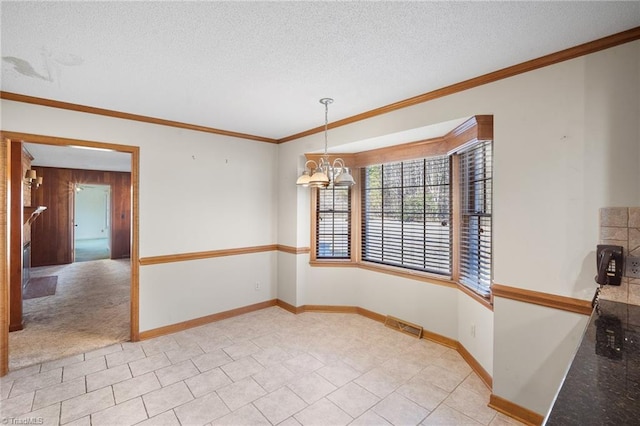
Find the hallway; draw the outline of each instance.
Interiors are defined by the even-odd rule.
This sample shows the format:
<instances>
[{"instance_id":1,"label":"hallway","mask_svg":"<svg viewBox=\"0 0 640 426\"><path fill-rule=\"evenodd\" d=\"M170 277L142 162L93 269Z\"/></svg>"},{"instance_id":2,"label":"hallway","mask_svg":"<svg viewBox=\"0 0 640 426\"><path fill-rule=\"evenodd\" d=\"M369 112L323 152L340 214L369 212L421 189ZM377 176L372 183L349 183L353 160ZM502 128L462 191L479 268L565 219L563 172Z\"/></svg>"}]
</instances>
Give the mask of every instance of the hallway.
<instances>
[{"instance_id":1,"label":"hallway","mask_svg":"<svg viewBox=\"0 0 640 426\"><path fill-rule=\"evenodd\" d=\"M9 343L10 355L9 366L11 370L88 351L124 341L129 340L130 300L130 260L111 260L107 259L82 262L70 264L32 268L31 277L57 276L57 287L54 295L24 300L23 305L24 330L9 333Z\"/></svg>"},{"instance_id":2,"label":"hallway","mask_svg":"<svg viewBox=\"0 0 640 426\"><path fill-rule=\"evenodd\" d=\"M110 259L110 253L109 242L107 238L96 238L92 239L79 239L74 241L74 262L80 262L105 259Z\"/></svg>"}]
</instances>

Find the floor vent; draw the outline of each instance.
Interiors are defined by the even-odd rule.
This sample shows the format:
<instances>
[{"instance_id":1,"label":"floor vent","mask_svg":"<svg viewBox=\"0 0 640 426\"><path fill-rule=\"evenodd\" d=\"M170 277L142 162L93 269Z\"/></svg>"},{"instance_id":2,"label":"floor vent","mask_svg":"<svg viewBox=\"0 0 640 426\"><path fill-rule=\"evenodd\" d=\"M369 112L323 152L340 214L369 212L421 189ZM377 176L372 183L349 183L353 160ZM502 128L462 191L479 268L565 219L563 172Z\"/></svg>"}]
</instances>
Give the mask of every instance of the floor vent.
<instances>
[{"instance_id":1,"label":"floor vent","mask_svg":"<svg viewBox=\"0 0 640 426\"><path fill-rule=\"evenodd\" d=\"M422 337L423 329L422 327L397 318L391 316L387 316L385 320L385 326L392 328L414 337L418 338L418 339Z\"/></svg>"}]
</instances>

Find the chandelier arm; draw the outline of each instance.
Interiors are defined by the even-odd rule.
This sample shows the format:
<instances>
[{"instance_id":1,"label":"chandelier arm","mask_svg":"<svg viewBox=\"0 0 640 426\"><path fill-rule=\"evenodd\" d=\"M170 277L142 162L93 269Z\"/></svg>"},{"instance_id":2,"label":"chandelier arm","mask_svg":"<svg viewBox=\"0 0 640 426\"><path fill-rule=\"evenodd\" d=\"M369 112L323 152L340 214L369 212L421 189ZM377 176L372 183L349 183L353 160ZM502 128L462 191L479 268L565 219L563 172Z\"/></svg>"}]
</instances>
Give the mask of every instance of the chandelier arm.
<instances>
[{"instance_id":1,"label":"chandelier arm","mask_svg":"<svg viewBox=\"0 0 640 426\"><path fill-rule=\"evenodd\" d=\"M319 167L321 168L326 166L330 166L330 164L328 160L328 156L322 156L324 157L320 157L319 161L318 166Z\"/></svg>"},{"instance_id":2,"label":"chandelier arm","mask_svg":"<svg viewBox=\"0 0 640 426\"><path fill-rule=\"evenodd\" d=\"M334 179L336 178L343 173L345 166L344 161L340 158L335 158L332 164L333 174Z\"/></svg>"}]
</instances>

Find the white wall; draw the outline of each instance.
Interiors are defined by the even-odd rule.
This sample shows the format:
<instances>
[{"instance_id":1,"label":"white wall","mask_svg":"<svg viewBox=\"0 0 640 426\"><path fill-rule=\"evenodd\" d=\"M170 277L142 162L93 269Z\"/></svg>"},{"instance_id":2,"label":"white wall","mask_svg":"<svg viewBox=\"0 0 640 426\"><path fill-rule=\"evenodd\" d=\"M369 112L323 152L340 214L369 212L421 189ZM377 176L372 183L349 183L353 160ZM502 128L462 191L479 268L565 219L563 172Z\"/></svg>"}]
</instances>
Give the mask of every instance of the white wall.
<instances>
[{"instance_id":1,"label":"white wall","mask_svg":"<svg viewBox=\"0 0 640 426\"><path fill-rule=\"evenodd\" d=\"M109 238L109 221L108 219L110 211L109 205L110 191L110 187L106 185L98 186L85 187L84 190L76 192L74 206L75 210L74 219L74 238L77 240L86 239Z\"/></svg>"},{"instance_id":2,"label":"white wall","mask_svg":"<svg viewBox=\"0 0 640 426\"><path fill-rule=\"evenodd\" d=\"M296 298L296 291L295 287L297 267L296 264L300 256L292 254L280 252L277 260L278 264L277 289L277 294L279 299L293 306L298 306Z\"/></svg>"},{"instance_id":3,"label":"white wall","mask_svg":"<svg viewBox=\"0 0 640 426\"><path fill-rule=\"evenodd\" d=\"M494 115L494 282L509 286L589 300L595 289L593 281L599 207L615 205L637 205L640 201L640 168L637 161L640 156L640 42L636 41L610 49L331 130L329 134L330 148L339 153L340 145L407 130L471 115L490 114ZM496 298L493 314L464 295L452 300L443 296L440 307L455 313L441 317L439 321L454 324L453 329L419 316L415 307L435 297L435 286L407 284L406 280L382 278L374 273L361 275L341 268L312 268L308 266L302 282L281 284L305 292L304 303L313 304L329 300L346 303L356 297L355 305L408 319L415 318L426 328L459 340L487 370L493 373L494 393L544 415L568 362L586 318L559 311L552 314L554 321L542 322L538 319L550 309L532 305L512 310L503 299ZM280 146L279 210L297 221L298 236L291 235L293 227L279 227L279 239L308 245L309 229L298 225L309 216L308 193L292 184L301 171L303 153L322 150L322 135L313 135ZM378 282L370 290L344 294L348 289L332 284L342 277ZM512 342L513 333L518 333L520 342L536 342L525 350ZM469 337L469 326L476 323L476 338ZM537 339L548 332L551 339Z\"/></svg>"},{"instance_id":4,"label":"white wall","mask_svg":"<svg viewBox=\"0 0 640 426\"><path fill-rule=\"evenodd\" d=\"M148 330L245 306L277 298L277 252L265 252L239 256L234 256L146 266L140 269L140 330ZM255 289L255 284L259 282L259 290Z\"/></svg>"},{"instance_id":5,"label":"white wall","mask_svg":"<svg viewBox=\"0 0 640 426\"><path fill-rule=\"evenodd\" d=\"M162 126L2 100L2 130L135 146L140 146L139 223L140 257L275 244L277 231L276 174L271 172L277 168L277 145ZM254 254L140 267L140 330L143 331L271 299L277 295L277 260L273 253ZM261 280L261 291L255 292L254 284Z\"/></svg>"},{"instance_id":6,"label":"white wall","mask_svg":"<svg viewBox=\"0 0 640 426\"><path fill-rule=\"evenodd\" d=\"M288 143L278 146L278 165L282 161L286 161L283 167L279 166L277 179L278 189L277 207L278 213L278 243L283 245L300 248L309 246L310 236L310 217L308 213L310 204L309 191L296 188L295 181L304 168L305 159L300 150L300 144ZM278 298L294 306L300 306L305 304L303 295L306 280L305 278L308 267L308 254L294 255L280 252L278 275ZM315 149L308 145L303 145L304 153Z\"/></svg>"},{"instance_id":7,"label":"white wall","mask_svg":"<svg viewBox=\"0 0 640 426\"><path fill-rule=\"evenodd\" d=\"M495 314L494 321L495 327L493 393L545 416L553 401L587 325L588 316L501 298L495 298L494 307Z\"/></svg>"},{"instance_id":8,"label":"white wall","mask_svg":"<svg viewBox=\"0 0 640 426\"><path fill-rule=\"evenodd\" d=\"M535 124L536 139L523 141L496 154L503 168L496 170L496 238L495 276L498 283L590 300L594 293L595 249L598 239L598 211L599 207L637 205L639 201L640 168L636 160L640 151L640 134L636 122L640 114L640 42L634 42L545 69L522 78L528 101L553 106L548 112L540 111ZM585 317L495 298L495 326L494 393L542 414L546 413L586 322ZM536 185L536 168L542 169L543 187ZM524 158L531 159L531 164L516 160ZM551 127L546 126L547 121L556 123ZM550 85L555 92L544 90ZM516 217L521 220L507 220Z\"/></svg>"},{"instance_id":9,"label":"white wall","mask_svg":"<svg viewBox=\"0 0 640 426\"><path fill-rule=\"evenodd\" d=\"M504 81L505 97L519 107L504 110L496 115L496 158L495 199L496 234L495 245L496 259L504 258L510 261L496 262L495 279L498 283L590 300L594 290L593 275L595 260L595 248L598 238L598 208L608 206L637 205L640 170L636 159L640 150L639 134L636 122L640 114L639 69L639 42L634 42ZM518 247L518 256L511 256L514 247ZM521 220L500 219L516 217Z\"/></svg>"},{"instance_id":10,"label":"white wall","mask_svg":"<svg viewBox=\"0 0 640 426\"><path fill-rule=\"evenodd\" d=\"M494 326L494 312L489 309L485 306L480 304L462 291L458 291L457 320L458 324L457 335L457 339L474 357L489 375L493 376L494 362Z\"/></svg>"}]
</instances>

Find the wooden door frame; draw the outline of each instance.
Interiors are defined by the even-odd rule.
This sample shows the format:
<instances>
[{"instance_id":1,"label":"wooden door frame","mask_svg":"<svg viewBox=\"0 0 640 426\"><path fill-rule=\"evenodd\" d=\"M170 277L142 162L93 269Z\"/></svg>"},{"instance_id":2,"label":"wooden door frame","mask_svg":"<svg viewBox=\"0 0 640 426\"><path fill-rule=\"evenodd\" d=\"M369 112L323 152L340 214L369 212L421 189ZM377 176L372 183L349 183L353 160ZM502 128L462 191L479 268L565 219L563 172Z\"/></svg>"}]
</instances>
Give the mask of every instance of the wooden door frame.
<instances>
[{"instance_id":1,"label":"wooden door frame","mask_svg":"<svg viewBox=\"0 0 640 426\"><path fill-rule=\"evenodd\" d=\"M19 141L8 140L9 150L9 162L11 166L11 173L9 177L9 204L10 208L8 211L9 223L20 224L7 230L9 237L9 276L8 291L9 303L8 307L9 315L9 332L17 331L23 329L22 299L24 256L18 256L18 253L22 253L24 248L23 234L24 216L23 151L23 144ZM13 293L12 289L20 289L20 294ZM10 253L16 253L12 258Z\"/></svg>"},{"instance_id":2,"label":"wooden door frame","mask_svg":"<svg viewBox=\"0 0 640 426\"><path fill-rule=\"evenodd\" d=\"M75 198L77 194L76 193L75 183L73 182L69 182L70 186L73 183L74 187L69 197L69 209L71 218L70 231L70 247L71 263L75 263L75 230L76 216L75 218L76 213L75 208L76 210L76 202Z\"/></svg>"},{"instance_id":3,"label":"wooden door frame","mask_svg":"<svg viewBox=\"0 0 640 426\"><path fill-rule=\"evenodd\" d=\"M126 145L72 139L7 131L0 131L0 138L8 142L7 153L10 154L10 140L60 146L78 146L105 149L131 154L131 186L132 190L131 207L131 244L130 251L131 273L130 298L130 341L139 341L139 186L139 160L140 152L139 147ZM9 359L8 331L9 327L9 280L8 274L11 255L22 255L22 253L16 254L10 253L8 245L6 252L1 257L2 267L0 271L5 271L6 279L2 276L4 282L0 287L0 311L2 315L0 319L0 377L8 373ZM17 224L10 223L8 217L0 216L0 227L6 230L6 235L10 235L11 228ZM11 160L10 155L5 160L5 164L0 165L3 170L10 170ZM0 183L10 189L10 177L5 174L1 176L4 181ZM12 195L7 190L7 207Z\"/></svg>"}]
</instances>

